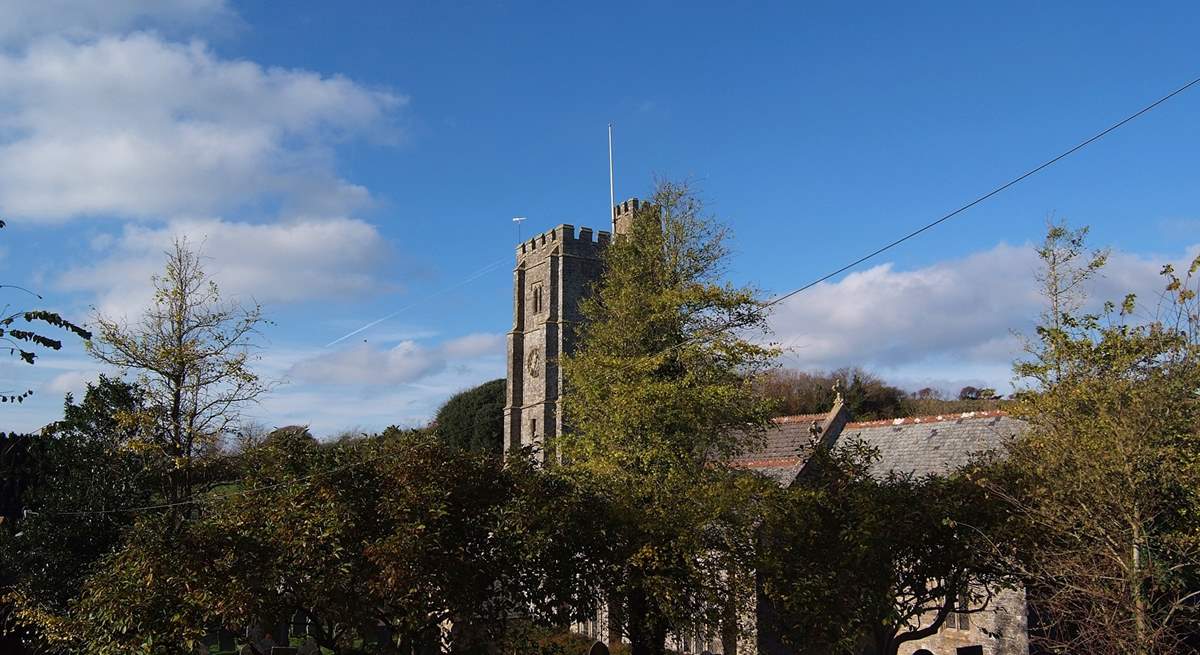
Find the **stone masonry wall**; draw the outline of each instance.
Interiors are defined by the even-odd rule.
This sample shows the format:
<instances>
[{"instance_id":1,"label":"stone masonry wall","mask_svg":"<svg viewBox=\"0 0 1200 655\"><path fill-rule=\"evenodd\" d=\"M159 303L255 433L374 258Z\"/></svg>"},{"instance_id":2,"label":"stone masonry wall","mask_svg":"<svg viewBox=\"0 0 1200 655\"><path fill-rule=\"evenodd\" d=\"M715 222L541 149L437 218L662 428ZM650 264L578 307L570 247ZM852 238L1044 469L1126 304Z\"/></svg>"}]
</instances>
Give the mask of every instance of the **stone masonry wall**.
<instances>
[{"instance_id":1,"label":"stone masonry wall","mask_svg":"<svg viewBox=\"0 0 1200 655\"><path fill-rule=\"evenodd\" d=\"M504 430L505 450L533 445L538 447L561 431L562 374L558 362L560 355L573 347L573 326L580 321L579 303L601 276L601 252L609 241L609 233L603 230L594 236L590 228L580 228L577 235L574 226L564 223L517 246L514 274L514 324L507 341L507 388Z\"/></svg>"},{"instance_id":2,"label":"stone masonry wall","mask_svg":"<svg viewBox=\"0 0 1200 655\"><path fill-rule=\"evenodd\" d=\"M1024 590L1006 590L999 593L993 601L990 609L969 615L969 627L965 630L948 627L949 620L937 634L921 641L904 644L899 650L898 655L912 655L922 649L936 655L957 655L971 652L969 647L978 646L982 655L1027 655L1029 651L1028 643L1026 602Z\"/></svg>"}]
</instances>

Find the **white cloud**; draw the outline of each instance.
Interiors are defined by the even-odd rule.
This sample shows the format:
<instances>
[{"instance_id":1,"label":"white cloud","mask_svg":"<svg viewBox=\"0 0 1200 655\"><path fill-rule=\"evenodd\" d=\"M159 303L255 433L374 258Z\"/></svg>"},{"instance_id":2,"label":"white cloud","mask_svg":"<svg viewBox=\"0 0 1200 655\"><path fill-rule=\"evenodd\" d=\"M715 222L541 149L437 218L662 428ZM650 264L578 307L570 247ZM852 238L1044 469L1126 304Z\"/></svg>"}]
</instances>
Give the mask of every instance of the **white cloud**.
<instances>
[{"instance_id":1,"label":"white cloud","mask_svg":"<svg viewBox=\"0 0 1200 655\"><path fill-rule=\"evenodd\" d=\"M330 371L342 375L346 384L319 384L320 380L296 380L312 384L285 385L265 398L258 410L261 420L272 425L297 424L311 425L315 434L329 436L353 427L376 431L389 425L416 426L427 423L443 403L455 393L504 375L504 350L458 360L445 354L444 346L423 348L407 345L405 354L393 354L362 344L336 353L327 353L320 363ZM424 374L413 376L413 369L420 363L433 363ZM302 362L293 369L293 373L308 367L307 373L315 370ZM444 357L444 364L435 363Z\"/></svg>"},{"instance_id":2,"label":"white cloud","mask_svg":"<svg viewBox=\"0 0 1200 655\"><path fill-rule=\"evenodd\" d=\"M293 365L288 373L291 378L305 383L352 385L378 385L411 384L428 378L449 368L465 373L481 361L501 360L505 350L503 334L476 333L448 340L434 347L423 346L412 340L403 340L393 347L385 348L364 342L341 349L303 358Z\"/></svg>"},{"instance_id":3,"label":"white cloud","mask_svg":"<svg viewBox=\"0 0 1200 655\"><path fill-rule=\"evenodd\" d=\"M97 308L104 314L132 316L148 305L152 296L151 277L162 272L165 252L176 237L184 237L205 256L204 266L226 296L270 303L294 302L352 296L379 290L382 286L377 275L389 247L375 227L357 219L338 218L334 219L300 219L285 223L259 224L233 222L216 219L174 221L162 227L127 225L114 242L102 239L95 243L107 251L97 264L67 270L55 281L58 289L95 293Z\"/></svg>"},{"instance_id":4,"label":"white cloud","mask_svg":"<svg viewBox=\"0 0 1200 655\"><path fill-rule=\"evenodd\" d=\"M442 346L448 357L457 358L466 358L486 354L496 354L505 352L505 335L486 333L475 333L448 341Z\"/></svg>"},{"instance_id":5,"label":"white cloud","mask_svg":"<svg viewBox=\"0 0 1200 655\"><path fill-rule=\"evenodd\" d=\"M43 389L49 392L61 394L70 393L75 394L77 398L82 396L88 382L92 382L97 379L99 374L95 370L81 371L68 371L55 376L44 385Z\"/></svg>"},{"instance_id":6,"label":"white cloud","mask_svg":"<svg viewBox=\"0 0 1200 655\"><path fill-rule=\"evenodd\" d=\"M388 118L406 99L389 92L367 88L340 76L324 76L308 71L264 67L251 61L222 59L201 42L171 43L149 33L79 42L56 37L41 38L19 55L0 55L0 202L12 216L54 221L101 214L144 219L205 214L252 206L309 214L338 215L370 200L367 190L339 178L334 171L331 146L344 138L369 133L386 136Z\"/></svg>"},{"instance_id":7,"label":"white cloud","mask_svg":"<svg viewBox=\"0 0 1200 655\"><path fill-rule=\"evenodd\" d=\"M215 20L231 18L233 14L223 0L0 0L0 44L20 43L45 34L58 34L75 38L86 38L101 33L150 26L171 27L209 23Z\"/></svg>"},{"instance_id":8,"label":"white cloud","mask_svg":"<svg viewBox=\"0 0 1200 655\"><path fill-rule=\"evenodd\" d=\"M298 362L291 369L292 376L305 382L320 384L396 384L412 382L437 371L445 366L445 360L440 353L425 348L412 341L403 341L392 348L381 350L365 343L355 345L335 352L323 354Z\"/></svg>"},{"instance_id":9,"label":"white cloud","mask_svg":"<svg viewBox=\"0 0 1200 655\"><path fill-rule=\"evenodd\" d=\"M771 320L777 342L787 349L783 364L802 369L860 365L879 372L887 379L921 381L973 379L1000 386L1009 381L1011 362L1021 354L1021 340L1012 333L1029 331L1043 307L1034 276L1040 264L1032 248L1000 244L990 250L912 270L897 270L891 262L850 274L838 282L821 284L782 303ZM1128 292L1138 293L1144 314L1151 315L1162 283L1158 275L1162 263L1187 261L1187 256L1158 257L1116 252L1089 292L1096 301L1119 300Z\"/></svg>"}]
</instances>

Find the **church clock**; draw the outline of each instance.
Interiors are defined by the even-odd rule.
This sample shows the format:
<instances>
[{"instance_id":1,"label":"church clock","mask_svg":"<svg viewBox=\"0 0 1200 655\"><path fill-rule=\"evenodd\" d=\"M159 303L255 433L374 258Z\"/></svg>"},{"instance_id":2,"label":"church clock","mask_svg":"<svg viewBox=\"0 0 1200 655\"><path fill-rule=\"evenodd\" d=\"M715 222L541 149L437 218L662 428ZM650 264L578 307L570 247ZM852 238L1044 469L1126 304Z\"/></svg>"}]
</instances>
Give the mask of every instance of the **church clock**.
<instances>
[{"instance_id":1,"label":"church clock","mask_svg":"<svg viewBox=\"0 0 1200 655\"><path fill-rule=\"evenodd\" d=\"M542 360L541 350L535 347L528 353L526 365L527 365L527 370L530 376L535 377L539 377Z\"/></svg>"}]
</instances>

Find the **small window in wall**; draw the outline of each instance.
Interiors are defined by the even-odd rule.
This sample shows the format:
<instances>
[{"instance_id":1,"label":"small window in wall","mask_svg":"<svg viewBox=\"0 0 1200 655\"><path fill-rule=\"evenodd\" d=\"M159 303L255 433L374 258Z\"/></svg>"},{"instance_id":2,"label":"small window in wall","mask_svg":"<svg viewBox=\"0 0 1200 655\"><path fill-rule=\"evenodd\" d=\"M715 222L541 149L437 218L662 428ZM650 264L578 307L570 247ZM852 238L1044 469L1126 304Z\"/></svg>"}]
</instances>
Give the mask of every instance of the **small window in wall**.
<instances>
[{"instance_id":1,"label":"small window in wall","mask_svg":"<svg viewBox=\"0 0 1200 655\"><path fill-rule=\"evenodd\" d=\"M538 419L534 418L530 420L530 433L531 437L536 437L537 433L537 420Z\"/></svg>"},{"instance_id":2,"label":"small window in wall","mask_svg":"<svg viewBox=\"0 0 1200 655\"><path fill-rule=\"evenodd\" d=\"M960 647L956 649L956 655L983 655L983 645L972 645L970 646Z\"/></svg>"},{"instance_id":3,"label":"small window in wall","mask_svg":"<svg viewBox=\"0 0 1200 655\"><path fill-rule=\"evenodd\" d=\"M543 285L539 284L535 284L532 288L532 310L533 314L540 314L544 308L544 294Z\"/></svg>"},{"instance_id":4,"label":"small window in wall","mask_svg":"<svg viewBox=\"0 0 1200 655\"><path fill-rule=\"evenodd\" d=\"M970 629L971 621L969 613L960 613L969 608L965 598L959 598L955 603L950 614L947 617L943 629L966 631Z\"/></svg>"}]
</instances>

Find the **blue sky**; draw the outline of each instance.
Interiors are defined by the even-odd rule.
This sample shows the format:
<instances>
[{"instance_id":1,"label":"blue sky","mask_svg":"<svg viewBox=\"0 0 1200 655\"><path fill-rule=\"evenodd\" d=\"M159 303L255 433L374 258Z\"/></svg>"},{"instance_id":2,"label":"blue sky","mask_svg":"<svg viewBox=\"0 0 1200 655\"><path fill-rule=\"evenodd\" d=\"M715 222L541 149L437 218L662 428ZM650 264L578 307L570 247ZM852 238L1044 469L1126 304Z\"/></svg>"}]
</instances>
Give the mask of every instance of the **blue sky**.
<instances>
[{"instance_id":1,"label":"blue sky","mask_svg":"<svg viewBox=\"0 0 1200 655\"><path fill-rule=\"evenodd\" d=\"M290 3L171 0L159 3L0 3L0 212L10 224L0 236L4 281L37 288L48 306L80 319L97 310L136 317L166 241L179 234L203 243L211 270L230 296L259 299L276 324L264 334L261 371L284 384L254 411L267 426L306 422L322 433L423 422L450 393L504 373L502 335L510 325L513 216L526 216L525 235L565 222L603 228L607 218L606 124L615 124L617 199L648 193L655 176L693 181L715 213L735 229L730 278L774 294L799 286L1010 178L1200 74L1200 9L1191 3L1011 3L993 8L973 3L802 4L534 3ZM1094 243L1115 248L1110 274L1096 286L1100 296L1154 290L1158 265L1187 258L1200 245L1200 89L1194 89L1081 153L930 233L788 302L775 316L775 339L788 348L786 364L808 369L862 364L906 386L1008 385L1016 340L1038 311L1030 249L1050 213L1093 228ZM32 429L58 416L63 392L77 390L100 370L75 345L32 368L4 362L4 387L36 389L34 400L8 411L8 429ZM398 311L395 317L329 348L343 334Z\"/></svg>"}]
</instances>

